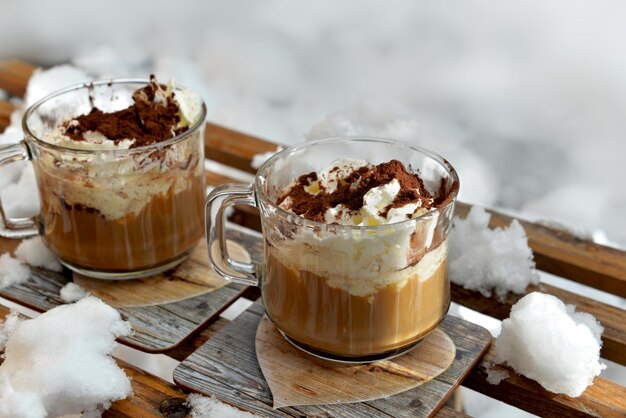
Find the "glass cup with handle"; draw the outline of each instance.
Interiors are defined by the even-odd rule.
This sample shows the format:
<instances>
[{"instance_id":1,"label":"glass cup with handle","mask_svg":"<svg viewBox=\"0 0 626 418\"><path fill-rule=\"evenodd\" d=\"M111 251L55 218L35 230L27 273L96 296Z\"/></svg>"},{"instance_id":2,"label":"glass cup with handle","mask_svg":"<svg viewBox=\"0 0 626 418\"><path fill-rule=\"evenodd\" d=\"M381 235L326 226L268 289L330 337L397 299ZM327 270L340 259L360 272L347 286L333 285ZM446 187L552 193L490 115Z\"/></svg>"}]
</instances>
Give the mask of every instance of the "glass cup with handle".
<instances>
[{"instance_id":1,"label":"glass cup with handle","mask_svg":"<svg viewBox=\"0 0 626 418\"><path fill-rule=\"evenodd\" d=\"M203 134L206 109L202 102L198 121L183 133L167 140L129 149L81 149L54 144L45 140L67 117L87 114L94 107L109 113L131 106L133 92L149 84L149 80L132 80L127 79L95 82L71 87L45 97L26 110L22 122L24 139L17 144L0 147L0 167L16 161L31 160L34 168L41 204L41 212L33 218L10 218L0 206L0 237L22 238L39 234L64 265L74 271L91 277L117 280L144 277L169 269L183 261L203 236L203 207L205 199L204 156Z\"/></svg>"},{"instance_id":2,"label":"glass cup with handle","mask_svg":"<svg viewBox=\"0 0 626 418\"><path fill-rule=\"evenodd\" d=\"M450 289L447 270L448 238L459 182L456 172L446 160L432 152L391 140L375 138L348 137L311 142L287 148L270 158L258 171L252 185L226 185L218 187L209 194L205 211L208 247L211 262L215 270L230 280L259 287L267 315L287 340L306 352L330 360L350 362L374 361L398 355L412 348L435 328L447 313L450 303ZM341 158L359 159L375 165L397 159L412 171L418 173L431 193L443 190L447 197L437 208L417 217L397 223L369 226L338 225L311 221L283 209L276 204L278 198L298 176L313 171L319 172ZM258 264L244 263L233 259L226 250L225 223L227 209L234 205L251 205L259 208L264 242L264 261Z\"/></svg>"}]
</instances>

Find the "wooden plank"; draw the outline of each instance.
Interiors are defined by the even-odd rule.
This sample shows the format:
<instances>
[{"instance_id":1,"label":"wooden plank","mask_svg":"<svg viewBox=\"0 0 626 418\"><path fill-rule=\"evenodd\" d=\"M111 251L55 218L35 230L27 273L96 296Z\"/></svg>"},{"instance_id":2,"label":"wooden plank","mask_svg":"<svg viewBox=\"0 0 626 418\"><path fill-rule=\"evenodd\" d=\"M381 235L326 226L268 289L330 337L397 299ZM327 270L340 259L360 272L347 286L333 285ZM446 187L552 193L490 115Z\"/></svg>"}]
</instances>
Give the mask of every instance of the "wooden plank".
<instances>
[{"instance_id":1,"label":"wooden plank","mask_svg":"<svg viewBox=\"0 0 626 418\"><path fill-rule=\"evenodd\" d=\"M212 171L205 171L205 177L206 185L215 187L223 184L232 183L243 183L223 174Z\"/></svg>"},{"instance_id":2,"label":"wooden plank","mask_svg":"<svg viewBox=\"0 0 626 418\"><path fill-rule=\"evenodd\" d=\"M517 219L524 227L529 239L529 244L534 254L538 269L560 276L568 278L581 283L626 298L626 252L597 244L564 231ZM494 228L508 226L514 218L505 215L492 210L487 210L492 214L490 226ZM457 215L465 217L472 205L458 203L456 210Z\"/></svg>"},{"instance_id":3,"label":"wooden plank","mask_svg":"<svg viewBox=\"0 0 626 418\"><path fill-rule=\"evenodd\" d=\"M4 131L8 127L10 123L10 118L12 113L15 109L15 106L11 102L0 100L0 133Z\"/></svg>"},{"instance_id":4,"label":"wooden plank","mask_svg":"<svg viewBox=\"0 0 626 418\"><path fill-rule=\"evenodd\" d=\"M576 305L578 310L592 314L604 326L605 330L602 336L603 344L601 356L626 366L626 311L616 308L541 282L538 286L531 286L527 289L527 293L539 291L556 296L565 303ZM500 302L493 297L487 298L478 292L470 291L452 283L452 299L462 305L498 319L508 318L511 308L523 295L508 294L504 301Z\"/></svg>"},{"instance_id":5,"label":"wooden plank","mask_svg":"<svg viewBox=\"0 0 626 418\"><path fill-rule=\"evenodd\" d=\"M277 145L268 141L240 132L236 131L211 123L207 123L205 133L205 157L239 169L248 172L255 173L256 169L252 168L250 164L253 157L257 154L276 151Z\"/></svg>"},{"instance_id":6,"label":"wooden plank","mask_svg":"<svg viewBox=\"0 0 626 418\"><path fill-rule=\"evenodd\" d=\"M543 417L626 417L626 388L602 378L597 377L594 382L580 397L574 398L564 395L553 394L545 390L537 383L512 372L510 377L504 380L498 385L490 385L486 379L487 375L485 369L479 365L467 378L462 385L486 395ZM484 357L484 361L495 361L495 350L493 346Z\"/></svg>"},{"instance_id":7,"label":"wooden plank","mask_svg":"<svg viewBox=\"0 0 626 418\"><path fill-rule=\"evenodd\" d=\"M188 389L210 394L244 409L272 417L293 416L373 417L390 416L396 417L409 416L426 416L428 412L441 406L447 397L465 375L487 347L486 342L491 340L491 336L484 328L449 316L442 324L442 329L456 342L457 356L452 366L438 377L424 385L391 397L363 403L282 408L278 410L272 410L271 394L263 377L257 361L254 342L258 324L264 312L261 304L257 302L185 360L174 372L174 378L177 383Z\"/></svg>"},{"instance_id":8,"label":"wooden plank","mask_svg":"<svg viewBox=\"0 0 626 418\"><path fill-rule=\"evenodd\" d=\"M13 59L9 59L7 60L0 60L0 89L6 90L11 95L20 97L24 95L29 79L36 67L22 61Z\"/></svg>"}]
</instances>

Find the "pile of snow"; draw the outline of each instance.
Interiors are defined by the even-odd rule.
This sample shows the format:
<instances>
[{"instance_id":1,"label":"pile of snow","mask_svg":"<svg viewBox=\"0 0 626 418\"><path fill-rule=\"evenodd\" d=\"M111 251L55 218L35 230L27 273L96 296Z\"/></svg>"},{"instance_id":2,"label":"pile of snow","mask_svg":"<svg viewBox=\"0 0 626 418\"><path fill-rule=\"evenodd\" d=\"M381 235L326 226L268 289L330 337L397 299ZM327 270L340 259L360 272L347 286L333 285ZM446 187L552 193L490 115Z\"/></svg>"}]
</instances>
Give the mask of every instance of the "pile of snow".
<instances>
[{"instance_id":1,"label":"pile of snow","mask_svg":"<svg viewBox=\"0 0 626 418\"><path fill-rule=\"evenodd\" d=\"M0 289L12 285L22 283L27 281L30 275L30 269L8 253L5 253L0 256Z\"/></svg>"},{"instance_id":2,"label":"pile of snow","mask_svg":"<svg viewBox=\"0 0 626 418\"><path fill-rule=\"evenodd\" d=\"M44 243L40 236L24 240L19 245L15 252L17 259L34 267L41 267L49 270L58 272L62 271L62 266L58 259Z\"/></svg>"},{"instance_id":3,"label":"pile of snow","mask_svg":"<svg viewBox=\"0 0 626 418\"><path fill-rule=\"evenodd\" d=\"M128 322L122 320L118 312L95 297L89 297L71 305L59 306L34 319L23 321L16 326L6 345L5 360L0 367L0 416L16 418L36 418L53 417L84 412L93 413L109 407L111 402L128 397L132 392L130 380L116 364L111 355L117 337L131 335L132 331Z\"/></svg>"},{"instance_id":4,"label":"pile of snow","mask_svg":"<svg viewBox=\"0 0 626 418\"><path fill-rule=\"evenodd\" d=\"M461 285L465 288L479 291L486 296L490 296L493 289L499 298L504 297L508 292L523 293L529 284L536 284L539 280L539 276L535 268L532 252L528 246L527 238L524 229L515 219L508 228L489 229L490 215L482 208L473 206L466 219L455 218L451 238L451 245L449 258L450 278L452 282Z\"/></svg>"},{"instance_id":5,"label":"pile of snow","mask_svg":"<svg viewBox=\"0 0 626 418\"><path fill-rule=\"evenodd\" d=\"M255 154L252 159L251 162L250 166L255 169L259 169L261 166L266 161L275 154L279 152L284 148L279 146L278 146L276 150L274 151L267 152L258 154Z\"/></svg>"},{"instance_id":6,"label":"pile of snow","mask_svg":"<svg viewBox=\"0 0 626 418\"><path fill-rule=\"evenodd\" d=\"M70 303L75 302L88 296L90 296L88 292L80 286L73 282L69 282L61 288L60 292L60 296L62 300L66 303Z\"/></svg>"},{"instance_id":7,"label":"pile of snow","mask_svg":"<svg viewBox=\"0 0 626 418\"><path fill-rule=\"evenodd\" d=\"M27 265L34 267L41 267L49 270L58 272L62 271L62 267L57 257L49 250L40 237L36 237L23 240L16 249L14 258L10 253L5 253L0 256L0 288L23 283L29 279L30 275L30 270Z\"/></svg>"},{"instance_id":8,"label":"pile of snow","mask_svg":"<svg viewBox=\"0 0 626 418\"><path fill-rule=\"evenodd\" d=\"M211 397L205 397L198 394L190 394L187 399L187 404L191 409L190 414L191 418L212 418L216 417L223 418L252 418L258 416L251 413L240 410Z\"/></svg>"},{"instance_id":9,"label":"pile of snow","mask_svg":"<svg viewBox=\"0 0 626 418\"><path fill-rule=\"evenodd\" d=\"M496 349L496 362L510 365L516 372L536 381L546 389L552 392L565 394L574 397L580 396L606 366L600 362L601 335L604 329L591 314L576 312L573 305L566 305L556 297L538 292L533 292L519 300L512 308L510 317L502 322L502 330L495 343Z\"/></svg>"}]
</instances>

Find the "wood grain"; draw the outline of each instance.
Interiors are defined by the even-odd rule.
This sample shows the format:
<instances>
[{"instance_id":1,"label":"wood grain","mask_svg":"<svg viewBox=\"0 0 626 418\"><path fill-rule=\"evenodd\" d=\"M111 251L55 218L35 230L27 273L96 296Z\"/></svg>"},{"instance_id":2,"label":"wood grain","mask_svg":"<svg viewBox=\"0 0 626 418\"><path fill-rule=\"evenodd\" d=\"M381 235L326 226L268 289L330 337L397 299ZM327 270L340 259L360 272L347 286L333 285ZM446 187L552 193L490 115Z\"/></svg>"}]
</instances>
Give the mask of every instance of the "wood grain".
<instances>
[{"instance_id":1,"label":"wood grain","mask_svg":"<svg viewBox=\"0 0 626 418\"><path fill-rule=\"evenodd\" d=\"M211 123L207 123L205 131L205 157L239 169L248 172L255 173L256 169L252 168L250 164L253 157L257 154L276 151L278 145L241 132L236 131Z\"/></svg>"},{"instance_id":2,"label":"wood grain","mask_svg":"<svg viewBox=\"0 0 626 418\"><path fill-rule=\"evenodd\" d=\"M365 365L344 364L325 361L303 353L285 340L270 320L265 315L259 323L255 340L256 354L258 362L272 395L274 408L304 405L324 405L361 402L388 397L427 383L445 371L455 359L456 349L452 339L442 330L436 329L408 353L392 359Z\"/></svg>"},{"instance_id":3,"label":"wood grain","mask_svg":"<svg viewBox=\"0 0 626 418\"><path fill-rule=\"evenodd\" d=\"M8 127L10 123L10 118L12 113L15 109L15 106L11 102L0 100L0 133L4 131Z\"/></svg>"},{"instance_id":4,"label":"wood grain","mask_svg":"<svg viewBox=\"0 0 626 418\"><path fill-rule=\"evenodd\" d=\"M22 61L14 59L9 59L7 60L0 60L0 89L6 90L10 95L22 97L24 95L29 80L36 67Z\"/></svg>"},{"instance_id":5,"label":"wood grain","mask_svg":"<svg viewBox=\"0 0 626 418\"><path fill-rule=\"evenodd\" d=\"M373 417L391 416L395 417L414 416L427 416L443 405L446 399L488 346L491 337L488 332L481 327L449 316L442 324L442 328L453 340L457 349L456 359L450 368L429 383L385 399L353 404L321 405L290 407L277 410L272 409L272 399L270 391L263 377L257 360L254 342L258 325L264 312L262 305L258 302L209 340L180 365L174 372L174 378L177 383L188 389L210 394L244 409L272 417L294 416Z\"/></svg>"}]
</instances>

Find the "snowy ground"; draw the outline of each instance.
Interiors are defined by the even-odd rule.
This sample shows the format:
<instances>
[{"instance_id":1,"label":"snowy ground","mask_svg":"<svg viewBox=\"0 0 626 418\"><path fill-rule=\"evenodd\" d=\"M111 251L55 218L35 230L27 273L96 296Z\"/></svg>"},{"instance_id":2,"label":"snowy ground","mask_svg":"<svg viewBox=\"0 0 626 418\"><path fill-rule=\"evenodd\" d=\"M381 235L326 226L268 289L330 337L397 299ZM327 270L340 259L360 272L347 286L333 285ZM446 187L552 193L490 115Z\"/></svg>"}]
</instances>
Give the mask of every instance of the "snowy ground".
<instances>
[{"instance_id":1,"label":"snowy ground","mask_svg":"<svg viewBox=\"0 0 626 418\"><path fill-rule=\"evenodd\" d=\"M69 61L99 77L144 76L153 71L163 79L170 77L200 92L208 104L209 120L287 144L301 142L307 134L362 133L392 137L433 149L448 158L460 173L463 200L506 209L527 218L555 220L605 243L626 247L626 194L621 186L626 176L626 118L626 24L626 3L615 0L580 3L563 0L549 2L468 0L461 2L392 1L294 2L263 1L195 2L184 0L176 2L141 0L133 2L82 2L65 0L53 3L3 2L0 17L0 58L17 57L46 66ZM479 396L467 396L468 413L475 416L502 416L496 403L485 404ZM625 300L595 292L591 296L623 308ZM625 373L608 368L609 375L620 381ZM542 280L560 280L543 275ZM577 290L589 295L587 287Z\"/></svg>"}]
</instances>

